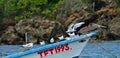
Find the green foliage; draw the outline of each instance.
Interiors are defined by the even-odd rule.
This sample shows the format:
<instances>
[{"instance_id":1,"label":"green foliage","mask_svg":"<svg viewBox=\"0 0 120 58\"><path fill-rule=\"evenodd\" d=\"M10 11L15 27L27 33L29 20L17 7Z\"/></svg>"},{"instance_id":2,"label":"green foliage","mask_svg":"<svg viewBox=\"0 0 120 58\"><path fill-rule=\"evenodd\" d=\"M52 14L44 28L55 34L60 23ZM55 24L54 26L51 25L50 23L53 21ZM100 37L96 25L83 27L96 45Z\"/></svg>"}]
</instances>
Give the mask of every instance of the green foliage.
<instances>
[{"instance_id":1,"label":"green foliage","mask_svg":"<svg viewBox=\"0 0 120 58\"><path fill-rule=\"evenodd\" d=\"M0 18L8 18L8 20L10 16L11 17L14 19L13 21L17 22L22 19L34 17L32 16L36 15L42 15L53 18L54 14L56 11L60 3L59 2L63 0L0 0Z\"/></svg>"},{"instance_id":2,"label":"green foliage","mask_svg":"<svg viewBox=\"0 0 120 58\"><path fill-rule=\"evenodd\" d=\"M62 4L67 7L68 6L72 6L70 8L73 6L68 4L74 4L71 2L69 3L69 0L0 0L0 19L7 18L8 18L8 19L12 17L12 19L15 19L12 21L18 22L19 20L33 17L35 15L41 15L51 18L55 18L55 16L54 16L56 12L60 6ZM78 4L82 5L80 4L84 4L93 3L95 1L100 1L98 0L75 0L79 2L76 4L75 2L76 6ZM114 0L118 3L116 4L120 4L120 0ZM67 8L68 10L70 9L68 8Z\"/></svg>"},{"instance_id":3,"label":"green foliage","mask_svg":"<svg viewBox=\"0 0 120 58\"><path fill-rule=\"evenodd\" d=\"M55 14L60 5L68 1L64 0L0 0L0 18L7 18L11 17L15 20L12 21L18 22L19 20L33 17L35 15L41 15L51 18L55 18L54 14ZM92 0L78 0L82 3L90 2Z\"/></svg>"},{"instance_id":4,"label":"green foliage","mask_svg":"<svg viewBox=\"0 0 120 58\"><path fill-rule=\"evenodd\" d=\"M21 19L30 18L34 15L38 14L38 13L42 12L41 9L41 5L47 4L47 0L19 0L17 4L19 12L18 13L16 17L15 15L15 21L17 22Z\"/></svg>"},{"instance_id":5,"label":"green foliage","mask_svg":"<svg viewBox=\"0 0 120 58\"><path fill-rule=\"evenodd\" d=\"M10 1L6 1L4 5L4 9L5 7L4 11L4 15L7 16L12 15L10 14L15 14L17 10L17 5L16 4L17 0L8 0Z\"/></svg>"},{"instance_id":6,"label":"green foliage","mask_svg":"<svg viewBox=\"0 0 120 58\"><path fill-rule=\"evenodd\" d=\"M118 5L119 7L120 1L120 0L114 0Z\"/></svg>"},{"instance_id":7,"label":"green foliage","mask_svg":"<svg viewBox=\"0 0 120 58\"><path fill-rule=\"evenodd\" d=\"M4 9L3 4L4 6L4 0L0 0L0 18L4 17L3 16Z\"/></svg>"}]
</instances>

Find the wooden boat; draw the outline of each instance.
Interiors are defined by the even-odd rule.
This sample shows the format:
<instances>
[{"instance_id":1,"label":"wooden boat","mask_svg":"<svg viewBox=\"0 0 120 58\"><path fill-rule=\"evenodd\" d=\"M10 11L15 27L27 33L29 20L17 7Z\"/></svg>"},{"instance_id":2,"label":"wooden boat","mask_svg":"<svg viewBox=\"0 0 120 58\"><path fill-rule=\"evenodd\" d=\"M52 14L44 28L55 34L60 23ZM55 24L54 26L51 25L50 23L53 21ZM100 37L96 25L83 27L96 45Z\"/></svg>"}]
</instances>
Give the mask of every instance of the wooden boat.
<instances>
[{"instance_id":1,"label":"wooden boat","mask_svg":"<svg viewBox=\"0 0 120 58\"><path fill-rule=\"evenodd\" d=\"M91 37L95 36L97 33L97 31L94 31L85 35L77 36L77 35L73 37L72 37L69 39L66 38L68 37L65 38L66 40L55 43L50 44L42 46L41 47L32 49L27 51L18 53L11 55L9 55L2 58L71 58L78 57L85 46Z\"/></svg>"}]
</instances>

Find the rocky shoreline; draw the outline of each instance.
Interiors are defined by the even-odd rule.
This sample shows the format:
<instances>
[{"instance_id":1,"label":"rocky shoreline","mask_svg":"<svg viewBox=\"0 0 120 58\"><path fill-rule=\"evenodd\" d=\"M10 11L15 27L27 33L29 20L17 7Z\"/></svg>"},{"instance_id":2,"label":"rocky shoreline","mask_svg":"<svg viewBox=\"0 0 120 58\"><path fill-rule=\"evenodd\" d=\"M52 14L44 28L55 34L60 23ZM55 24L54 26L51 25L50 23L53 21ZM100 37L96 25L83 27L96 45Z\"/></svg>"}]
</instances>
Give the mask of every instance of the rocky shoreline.
<instances>
[{"instance_id":1,"label":"rocky shoreline","mask_svg":"<svg viewBox=\"0 0 120 58\"><path fill-rule=\"evenodd\" d=\"M58 16L55 16L59 19L57 21L55 20L50 20L49 18L45 18L40 16L33 17L32 19L25 19L20 21L16 24L14 25L10 25L4 28L4 30L0 30L0 44L24 44L25 42L25 33L28 32L30 33L30 42L36 43L40 44L38 43L42 40L45 40L46 44L47 42L48 44L51 37L55 37L56 39L54 40L58 41L58 39L56 37L63 35L66 36L66 32L65 32L69 25L74 22L74 23L77 22L88 21L88 23L94 23L107 26L109 28L105 30L106 29L101 29L101 32L93 39L89 41L92 42L103 41L116 40L120 40L120 29L119 31L120 27L120 18L117 18L117 15L119 15L117 11L116 10L115 6L116 6L115 2L109 2L102 0L102 2L95 5L97 5L102 6L98 8L99 7L94 7L92 10L89 5L85 5L72 10L66 10L64 9L66 8L62 7L63 10L58 10L61 11L65 10L67 13L62 14L60 13L57 14ZM59 16L60 15L65 15L63 16ZM5 26L1 27L2 28ZM104 1L104 5L103 3ZM93 10L94 9L96 10Z\"/></svg>"}]
</instances>

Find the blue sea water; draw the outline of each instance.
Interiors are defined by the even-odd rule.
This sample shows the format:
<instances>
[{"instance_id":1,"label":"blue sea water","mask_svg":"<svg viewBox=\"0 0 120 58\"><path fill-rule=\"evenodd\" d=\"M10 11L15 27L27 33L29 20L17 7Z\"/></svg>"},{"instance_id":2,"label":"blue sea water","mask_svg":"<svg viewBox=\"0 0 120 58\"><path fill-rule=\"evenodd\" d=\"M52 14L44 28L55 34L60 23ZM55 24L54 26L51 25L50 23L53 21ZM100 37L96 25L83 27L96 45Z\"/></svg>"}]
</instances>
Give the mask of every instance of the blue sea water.
<instances>
[{"instance_id":1,"label":"blue sea water","mask_svg":"<svg viewBox=\"0 0 120 58\"><path fill-rule=\"evenodd\" d=\"M79 58L120 58L120 41L115 41L113 42L103 42L99 43L101 42L97 43L88 43L84 50L82 52Z\"/></svg>"},{"instance_id":2,"label":"blue sea water","mask_svg":"<svg viewBox=\"0 0 120 58\"><path fill-rule=\"evenodd\" d=\"M92 43L88 43L84 49L83 50L80 56L78 57L81 58L120 58L120 41L111 41L109 42L104 42ZM0 46L0 58L6 55L13 54L17 52L18 52L23 49L21 46L22 45L2 45L4 46Z\"/></svg>"}]
</instances>

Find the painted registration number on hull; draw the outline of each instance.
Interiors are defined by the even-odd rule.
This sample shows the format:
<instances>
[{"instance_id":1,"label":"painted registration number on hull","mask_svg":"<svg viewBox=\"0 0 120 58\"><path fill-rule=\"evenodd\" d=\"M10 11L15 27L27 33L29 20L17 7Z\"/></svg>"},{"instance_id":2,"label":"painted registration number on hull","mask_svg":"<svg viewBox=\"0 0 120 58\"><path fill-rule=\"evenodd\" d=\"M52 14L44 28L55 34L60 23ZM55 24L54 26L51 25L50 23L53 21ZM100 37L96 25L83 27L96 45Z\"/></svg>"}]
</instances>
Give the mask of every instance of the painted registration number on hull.
<instances>
[{"instance_id":1,"label":"painted registration number on hull","mask_svg":"<svg viewBox=\"0 0 120 58\"><path fill-rule=\"evenodd\" d=\"M66 44L52 48L48 49L49 50L39 51L38 54L40 57L40 58L45 57L49 55L59 54L59 53L72 50L72 48L70 48L68 44Z\"/></svg>"}]
</instances>

